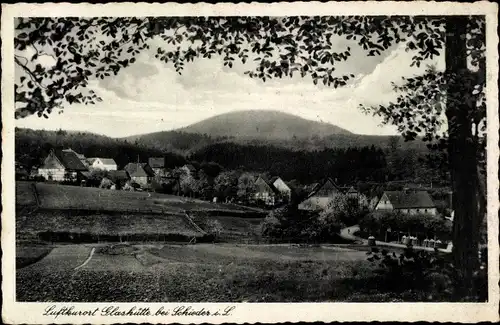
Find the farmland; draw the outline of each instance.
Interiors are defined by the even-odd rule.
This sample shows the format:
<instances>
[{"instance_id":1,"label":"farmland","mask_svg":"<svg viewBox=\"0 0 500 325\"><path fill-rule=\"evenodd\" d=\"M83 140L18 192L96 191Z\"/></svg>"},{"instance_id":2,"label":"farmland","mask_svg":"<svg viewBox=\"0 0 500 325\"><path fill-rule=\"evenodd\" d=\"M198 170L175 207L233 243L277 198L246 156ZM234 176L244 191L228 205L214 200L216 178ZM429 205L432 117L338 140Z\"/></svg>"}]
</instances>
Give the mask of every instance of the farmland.
<instances>
[{"instance_id":1,"label":"farmland","mask_svg":"<svg viewBox=\"0 0 500 325\"><path fill-rule=\"evenodd\" d=\"M241 302L390 301L420 301L428 299L427 293L410 289L379 273L377 265L367 261L366 247L327 245L322 246L272 245L262 244L260 225L264 215L263 211L230 204L218 204L175 196L143 192L129 192L39 183L34 186L27 182L17 182L16 187L16 297L18 301L131 302L135 301L178 302L228 301ZM218 236L207 235L214 220L220 226ZM215 237L219 243L211 243Z\"/></svg>"},{"instance_id":2,"label":"farmland","mask_svg":"<svg viewBox=\"0 0 500 325\"><path fill-rule=\"evenodd\" d=\"M249 214L255 214L261 211L250 209L233 204L217 204L195 199L163 194L146 192L138 192L118 191L86 187L68 186L44 183L36 183L36 190L41 202L41 208L48 209L68 209L123 212L166 213L181 213L186 210L191 210L218 211L222 213Z\"/></svg>"},{"instance_id":3,"label":"farmland","mask_svg":"<svg viewBox=\"0 0 500 325\"><path fill-rule=\"evenodd\" d=\"M204 201L175 196L144 192L129 192L42 183L16 182L17 207L16 222L16 235L18 240L31 241L41 240L46 241L85 242L114 241L188 241L194 238L203 239L204 234L186 217L185 212L202 212L221 222L224 230L223 234L224 240L240 239L244 237L254 237L256 228L264 215L260 210L231 204L217 204ZM37 196L41 205L37 206Z\"/></svg>"},{"instance_id":4,"label":"farmland","mask_svg":"<svg viewBox=\"0 0 500 325\"><path fill-rule=\"evenodd\" d=\"M169 245L163 246L140 245L112 252L99 246L89 263L77 270L73 269L85 260L90 250L90 246L78 245L59 246L41 261L17 271L17 300L22 301L121 301L126 302L137 301L188 302L211 301L247 301L251 302L266 301L340 301L362 299L358 294L352 295L359 279L372 276L372 266L365 261L366 253L344 249L314 247L258 246L198 244L190 246ZM374 289L366 286L365 290Z\"/></svg>"},{"instance_id":5,"label":"farmland","mask_svg":"<svg viewBox=\"0 0 500 325\"><path fill-rule=\"evenodd\" d=\"M86 234L98 236L157 235L180 235L188 239L202 235L187 222L183 215L177 214L150 214L100 213L72 210L39 210L27 216L19 215L16 218L16 227L19 233L38 234L46 232L57 233L80 234Z\"/></svg>"}]
</instances>

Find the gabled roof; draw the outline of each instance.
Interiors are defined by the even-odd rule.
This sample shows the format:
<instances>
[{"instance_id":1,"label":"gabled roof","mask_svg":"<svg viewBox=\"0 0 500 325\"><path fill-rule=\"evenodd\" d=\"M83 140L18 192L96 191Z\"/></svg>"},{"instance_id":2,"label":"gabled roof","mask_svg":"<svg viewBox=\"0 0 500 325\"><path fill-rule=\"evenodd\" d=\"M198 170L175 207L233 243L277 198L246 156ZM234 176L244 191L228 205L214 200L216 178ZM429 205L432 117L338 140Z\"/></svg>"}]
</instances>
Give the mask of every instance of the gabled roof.
<instances>
[{"instance_id":1,"label":"gabled roof","mask_svg":"<svg viewBox=\"0 0 500 325\"><path fill-rule=\"evenodd\" d=\"M85 156L82 154L80 154L70 148L66 149L64 149L61 151L66 152L71 152L75 154L79 159L85 159Z\"/></svg>"},{"instance_id":2,"label":"gabled roof","mask_svg":"<svg viewBox=\"0 0 500 325\"><path fill-rule=\"evenodd\" d=\"M79 157L77 153L70 149L65 149L67 150L62 150L54 153L56 157L63 166L67 169L73 171L86 171L88 170Z\"/></svg>"},{"instance_id":3,"label":"gabled roof","mask_svg":"<svg viewBox=\"0 0 500 325\"><path fill-rule=\"evenodd\" d=\"M274 184L274 182L275 182L279 179L281 178L278 176L274 176L268 181L272 184Z\"/></svg>"},{"instance_id":4,"label":"gabled roof","mask_svg":"<svg viewBox=\"0 0 500 325\"><path fill-rule=\"evenodd\" d=\"M165 166L165 159L162 157L150 157L148 161L150 166L153 168L164 168Z\"/></svg>"},{"instance_id":5,"label":"gabled roof","mask_svg":"<svg viewBox=\"0 0 500 325\"><path fill-rule=\"evenodd\" d=\"M328 196L332 194L332 193L341 192L341 190L335 183L331 178L326 178L324 181L316 186L315 187L309 195L308 197L317 196Z\"/></svg>"},{"instance_id":6,"label":"gabled roof","mask_svg":"<svg viewBox=\"0 0 500 325\"><path fill-rule=\"evenodd\" d=\"M255 184L259 187L259 184L261 187L257 189L259 191L263 190L262 186L275 193L275 194L279 194L280 192L274 186L266 177L262 176L258 176L255 181Z\"/></svg>"},{"instance_id":7,"label":"gabled roof","mask_svg":"<svg viewBox=\"0 0 500 325\"><path fill-rule=\"evenodd\" d=\"M97 160L99 159L104 165L116 165L116 161L115 163L114 159L110 158L92 157L94 158L88 158L87 161L91 164L92 164Z\"/></svg>"},{"instance_id":8,"label":"gabled roof","mask_svg":"<svg viewBox=\"0 0 500 325\"><path fill-rule=\"evenodd\" d=\"M386 191L384 193L394 208L394 209L421 208L434 208L435 205L431 197L427 191L407 191L409 192L401 191Z\"/></svg>"},{"instance_id":9,"label":"gabled roof","mask_svg":"<svg viewBox=\"0 0 500 325\"><path fill-rule=\"evenodd\" d=\"M281 177L277 176L271 178L270 184L272 184L279 192L284 191L292 191L292 189ZM276 184L277 181L282 181L277 183L279 184Z\"/></svg>"},{"instance_id":10,"label":"gabled roof","mask_svg":"<svg viewBox=\"0 0 500 325\"><path fill-rule=\"evenodd\" d=\"M130 177L150 177L154 176L154 172L151 168L147 163L129 163L125 166L124 170L128 173Z\"/></svg>"}]
</instances>

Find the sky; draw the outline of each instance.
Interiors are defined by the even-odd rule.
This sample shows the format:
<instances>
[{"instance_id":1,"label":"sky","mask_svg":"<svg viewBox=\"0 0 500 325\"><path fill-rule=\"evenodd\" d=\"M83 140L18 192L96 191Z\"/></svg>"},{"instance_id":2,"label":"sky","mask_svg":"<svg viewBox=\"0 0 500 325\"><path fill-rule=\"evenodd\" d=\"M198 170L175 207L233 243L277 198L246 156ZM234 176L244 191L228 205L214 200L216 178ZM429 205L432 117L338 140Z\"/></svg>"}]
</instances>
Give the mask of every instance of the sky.
<instances>
[{"instance_id":1,"label":"sky","mask_svg":"<svg viewBox=\"0 0 500 325\"><path fill-rule=\"evenodd\" d=\"M427 62L419 68L410 66L412 53L405 51L403 46L394 46L380 56L368 57L358 45L339 36L333 44L342 51L351 46L351 57L346 61L335 65L337 74L355 74L354 80L350 85L336 89L314 85L310 79L298 77L263 82L244 75L245 65L236 65L232 68L223 67L222 60L218 57L210 59L198 59L186 65L182 75L178 75L170 64L165 64L154 57L156 47L152 44L150 51L141 53L134 64L120 71L118 75L108 79L91 81L90 87L104 100L95 105L66 104L62 114L52 113L48 119L32 116L17 120L15 126L36 129L85 131L116 137L170 130L183 127L216 115L239 110L278 110L312 120L331 123L357 134L388 135L397 133L395 126L381 126L381 120L361 112L358 105L377 105L387 103L397 96L392 90L391 81L399 82L403 76L407 77L417 74L425 69L426 64L434 64L439 68L444 66L444 59L442 55L434 62ZM50 65L50 57L42 55L39 59L45 65ZM161 44L161 39L153 39L151 42Z\"/></svg>"}]
</instances>

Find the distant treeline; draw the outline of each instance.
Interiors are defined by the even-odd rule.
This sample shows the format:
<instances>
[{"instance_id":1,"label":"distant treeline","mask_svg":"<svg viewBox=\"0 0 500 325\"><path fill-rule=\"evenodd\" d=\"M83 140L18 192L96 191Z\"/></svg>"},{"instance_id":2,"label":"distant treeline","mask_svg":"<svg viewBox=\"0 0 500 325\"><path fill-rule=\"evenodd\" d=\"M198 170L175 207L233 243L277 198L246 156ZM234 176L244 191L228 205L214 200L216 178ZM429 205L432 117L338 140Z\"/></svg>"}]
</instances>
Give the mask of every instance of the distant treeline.
<instances>
[{"instance_id":1,"label":"distant treeline","mask_svg":"<svg viewBox=\"0 0 500 325\"><path fill-rule=\"evenodd\" d=\"M382 136L368 135L346 134L338 134L322 137L315 135L305 138L273 139L234 137L220 136L222 137L214 137L207 134L190 133L181 131L164 131L140 135L131 136L121 139L138 145L173 152L188 154L201 149L209 145L228 142L242 145L273 146L294 150L314 151L329 148L336 148L369 147L373 145L384 149L390 146L394 139L401 138L397 136ZM426 144L422 141L417 141L403 142L401 139L400 148L406 150L414 150L426 153L427 149Z\"/></svg>"},{"instance_id":2,"label":"distant treeline","mask_svg":"<svg viewBox=\"0 0 500 325\"><path fill-rule=\"evenodd\" d=\"M80 132L54 131L23 129L16 128L15 135L15 156L17 161L29 167L41 165L51 149L57 149L70 148L79 153L83 154L87 157L98 157L113 158L116 162L119 169L123 168L128 162L147 162L150 157L166 157L167 167L183 166L186 162L186 158L182 155L140 145L135 144L126 140L116 139L91 133Z\"/></svg>"},{"instance_id":3,"label":"distant treeline","mask_svg":"<svg viewBox=\"0 0 500 325\"><path fill-rule=\"evenodd\" d=\"M127 163L136 161L147 162L149 157L165 157L168 168L180 167L189 162L197 166L204 163L214 162L220 165L226 170L239 170L257 172L280 176L285 180L295 180L303 184L309 184L320 181L325 177L335 178L339 184L353 184L358 181L383 182L398 180L410 180L416 183L426 183L446 181L448 177L444 157L426 150L420 150L407 147L403 142L394 137L382 146L371 146L340 148L325 148L318 150L304 150L300 148L290 148L267 144L234 143L227 139L223 142L208 144L185 155L162 149L160 145L151 147L139 141L131 141L124 139L117 139L90 133L59 131L46 131L26 129L16 129L15 146L17 161L29 167L41 165L52 148L70 148L89 157L106 157L115 159L119 168L123 168ZM210 142L210 137L202 135L193 135L188 142L198 139L205 139ZM184 137L179 133L179 138Z\"/></svg>"},{"instance_id":4,"label":"distant treeline","mask_svg":"<svg viewBox=\"0 0 500 325\"><path fill-rule=\"evenodd\" d=\"M286 180L294 179L304 184L320 181L326 177L335 178L339 184L351 184L358 181L366 181L383 182L397 180L410 180L421 183L427 183L446 180L447 174L445 166L435 163L442 157L430 156L429 152L396 148L383 150L374 146L357 148L335 149L328 148L323 150L311 151L292 150L268 145L243 145L232 143L218 143L206 147L189 156L189 160L200 161L209 161L217 163L228 169L243 169L260 172L266 172L272 175L278 175Z\"/></svg>"},{"instance_id":5,"label":"distant treeline","mask_svg":"<svg viewBox=\"0 0 500 325\"><path fill-rule=\"evenodd\" d=\"M199 149L205 146L219 142L227 141L233 139L228 137L212 137L206 134L190 133L179 131L165 131L163 132L158 132L141 135L129 136L131 137L121 138L137 145L172 152L186 153L195 150Z\"/></svg>"}]
</instances>

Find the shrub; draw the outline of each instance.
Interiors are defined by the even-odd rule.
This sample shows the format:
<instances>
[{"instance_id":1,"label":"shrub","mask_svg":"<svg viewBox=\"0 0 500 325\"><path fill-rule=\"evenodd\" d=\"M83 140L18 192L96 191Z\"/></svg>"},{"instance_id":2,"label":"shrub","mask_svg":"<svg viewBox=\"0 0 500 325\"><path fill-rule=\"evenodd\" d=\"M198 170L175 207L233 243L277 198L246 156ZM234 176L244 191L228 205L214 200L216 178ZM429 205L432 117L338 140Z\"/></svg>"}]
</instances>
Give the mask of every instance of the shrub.
<instances>
[{"instance_id":1,"label":"shrub","mask_svg":"<svg viewBox=\"0 0 500 325\"><path fill-rule=\"evenodd\" d=\"M281 226L281 224L278 218L270 213L263 221L260 225L261 233L264 237L270 237L274 238L281 237L282 233Z\"/></svg>"},{"instance_id":2,"label":"shrub","mask_svg":"<svg viewBox=\"0 0 500 325\"><path fill-rule=\"evenodd\" d=\"M275 241L313 242L313 243L330 241L336 237L340 230L340 224L322 216L319 213L312 211L299 210L296 205L288 205L271 211L262 223L261 227L263 236Z\"/></svg>"},{"instance_id":3,"label":"shrub","mask_svg":"<svg viewBox=\"0 0 500 325\"><path fill-rule=\"evenodd\" d=\"M359 222L368 212L368 208L360 206L359 199L346 196L346 195L341 194L333 196L325 209L321 213L326 219L330 219L334 220L338 223L343 226L351 226L359 223Z\"/></svg>"},{"instance_id":4,"label":"shrub","mask_svg":"<svg viewBox=\"0 0 500 325\"><path fill-rule=\"evenodd\" d=\"M399 256L395 253L390 253L384 249L381 250L375 247L368 253L368 260L377 264L381 268L377 271L384 277L384 289L396 291L410 291L415 290L427 292L426 299L434 301L485 301L487 298L487 278L486 269L483 263L474 274L474 288L472 288L473 296L465 297L459 295L458 287L461 274L454 266L449 255L440 255L436 249L434 252L420 251L415 250L410 246L405 249ZM482 257L487 254L486 252L480 256Z\"/></svg>"},{"instance_id":5,"label":"shrub","mask_svg":"<svg viewBox=\"0 0 500 325\"><path fill-rule=\"evenodd\" d=\"M191 211L190 216L193 222L206 232L209 237L213 238L213 240L219 240L224 228L220 222L212 217L206 212L197 211L192 213Z\"/></svg>"}]
</instances>

